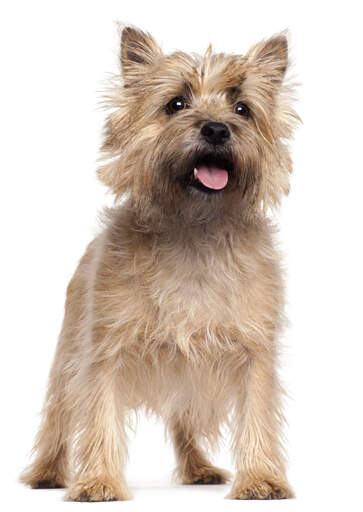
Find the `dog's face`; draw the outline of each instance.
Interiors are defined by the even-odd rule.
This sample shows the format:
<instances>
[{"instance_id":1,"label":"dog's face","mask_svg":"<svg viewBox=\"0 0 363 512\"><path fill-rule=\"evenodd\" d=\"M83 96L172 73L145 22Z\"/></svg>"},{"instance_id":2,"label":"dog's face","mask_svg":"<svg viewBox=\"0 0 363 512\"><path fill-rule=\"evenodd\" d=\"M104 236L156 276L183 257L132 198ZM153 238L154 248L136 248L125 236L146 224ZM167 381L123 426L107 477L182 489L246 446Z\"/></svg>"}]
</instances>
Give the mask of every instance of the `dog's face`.
<instances>
[{"instance_id":1,"label":"dog's face","mask_svg":"<svg viewBox=\"0 0 363 512\"><path fill-rule=\"evenodd\" d=\"M101 178L118 196L130 191L134 205L141 211L151 210L201 221L234 209L250 213L259 208L278 204L281 195L288 192L288 177L291 165L286 143L297 117L288 104L287 87L283 84L287 65L287 42L285 36L280 35L254 46L245 56L213 54L210 47L203 57L193 56L180 52L165 56L151 36L128 26L122 32L121 55L123 82L116 85L110 98L113 111L108 118L103 149L110 160L98 170Z\"/></svg>"}]
</instances>

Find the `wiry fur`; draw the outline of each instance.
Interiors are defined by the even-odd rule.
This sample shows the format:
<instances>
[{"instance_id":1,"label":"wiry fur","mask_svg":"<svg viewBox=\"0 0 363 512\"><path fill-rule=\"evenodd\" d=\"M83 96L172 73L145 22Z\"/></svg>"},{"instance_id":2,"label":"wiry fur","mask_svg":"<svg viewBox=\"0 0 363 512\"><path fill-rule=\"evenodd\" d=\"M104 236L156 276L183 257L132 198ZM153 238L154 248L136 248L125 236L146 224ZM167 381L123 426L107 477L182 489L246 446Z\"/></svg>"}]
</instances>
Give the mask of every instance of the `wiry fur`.
<instances>
[{"instance_id":1,"label":"wiry fur","mask_svg":"<svg viewBox=\"0 0 363 512\"><path fill-rule=\"evenodd\" d=\"M283 294L279 257L274 248L272 226L265 212L278 204L282 195L288 192L291 163L286 143L297 118L289 103L291 90L284 80L287 63L287 42L283 34L254 46L245 56L214 54L210 47L202 58L178 52L165 57L151 36L128 26L122 33L121 59L123 75L107 101L112 109L107 122L103 149L106 160L99 170L99 176L123 202L106 212L104 230L89 246L68 288L64 321L52 369L43 420L35 447L36 458L21 479L33 487L69 486L69 499L94 501L130 498L123 475L126 452L125 426L130 411L143 407L163 417L175 447L178 478L185 483L226 483L229 473L212 466L202 450L204 439L216 445L222 424L230 420L237 473L229 497L238 499L292 497L286 478L281 443L281 390L276 373L277 339L282 322ZM209 196L188 187L183 178L192 168L194 157L206 151L199 135L202 123L211 119L227 124L233 136L227 149L232 159L234 171L226 190ZM191 108L168 117L163 108L173 96L185 95ZM237 116L232 107L236 101L244 101L252 111L249 120Z\"/></svg>"}]
</instances>

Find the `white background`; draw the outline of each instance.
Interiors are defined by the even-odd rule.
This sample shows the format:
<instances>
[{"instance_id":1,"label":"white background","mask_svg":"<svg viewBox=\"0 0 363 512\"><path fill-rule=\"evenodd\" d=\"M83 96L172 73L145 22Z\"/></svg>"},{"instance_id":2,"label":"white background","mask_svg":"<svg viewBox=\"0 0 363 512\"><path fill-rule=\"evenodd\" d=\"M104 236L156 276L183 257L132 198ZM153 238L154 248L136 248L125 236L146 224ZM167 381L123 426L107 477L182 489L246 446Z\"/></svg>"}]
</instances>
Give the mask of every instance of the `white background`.
<instances>
[{"instance_id":1,"label":"white background","mask_svg":"<svg viewBox=\"0 0 363 512\"><path fill-rule=\"evenodd\" d=\"M330 2L258 1L115 1L11 1L1 3L0 23L1 57L0 101L1 145L1 333L1 487L0 507L4 510L49 510L74 507L175 510L228 509L331 510L335 509L357 510L361 508L362 470L362 231L362 90L362 28L358 1ZM61 323L66 286L84 249L97 229L97 212L110 198L96 179L95 172L104 113L97 105L108 73L117 71L118 44L114 20L128 21L151 32L168 52L176 48L202 52L211 41L216 49L243 54L252 43L286 28L291 30L292 53L298 78L302 83L298 111L303 120L292 149L295 166L291 193L280 214L282 246L288 271L288 313L292 324L284 339L286 350L281 375L292 397L286 405L290 479L298 499L279 502L234 502L223 499L228 486L191 487L171 486L169 479L173 464L172 448L164 442L162 424L142 419L130 446L130 462L126 473L135 498L133 502L86 505L62 502L63 490L33 491L17 483L18 474L26 463L38 423L49 369ZM221 465L231 465L226 446L216 458Z\"/></svg>"}]
</instances>

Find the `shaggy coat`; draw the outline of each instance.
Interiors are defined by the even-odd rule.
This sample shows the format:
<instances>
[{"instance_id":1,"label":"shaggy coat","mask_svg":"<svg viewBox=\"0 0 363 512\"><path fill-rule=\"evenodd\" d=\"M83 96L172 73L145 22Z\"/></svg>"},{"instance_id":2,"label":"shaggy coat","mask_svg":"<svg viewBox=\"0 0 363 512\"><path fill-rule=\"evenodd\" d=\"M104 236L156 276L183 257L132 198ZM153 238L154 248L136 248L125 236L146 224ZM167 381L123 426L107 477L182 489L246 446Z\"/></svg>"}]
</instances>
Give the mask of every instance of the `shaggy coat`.
<instances>
[{"instance_id":1,"label":"shaggy coat","mask_svg":"<svg viewBox=\"0 0 363 512\"><path fill-rule=\"evenodd\" d=\"M163 418L174 445L177 463L176 475L182 483L225 483L229 478L229 473L211 465L204 450L206 441L215 446L224 423L232 429L236 474L229 497L237 499L271 499L293 497L286 476L281 441L282 422L280 385L276 374L279 332L282 324L284 301L279 256L274 247L274 229L267 214L288 191L291 166L287 143L297 118L290 105L292 89L286 82L287 42L283 33L254 46L245 56L214 54L210 47L203 57L178 52L165 56L150 35L128 26L122 30L121 58L122 78L116 77L107 102L111 110L107 121L103 149L105 160L99 171L100 179L116 194L116 207L105 211L103 231L90 243L68 287L64 320L50 377L42 422L35 446L35 459L21 479L33 487L68 487L68 499L85 501L124 500L131 497L122 473L127 453L125 427L131 412L143 407ZM228 163L228 184L222 191L207 191L195 186L192 169L204 160ZM225 144L214 147L201 138L201 127L211 120L227 125L231 137ZM180 111L171 113L167 107L172 98L182 98ZM237 114L235 104L242 104L244 115Z\"/></svg>"}]
</instances>

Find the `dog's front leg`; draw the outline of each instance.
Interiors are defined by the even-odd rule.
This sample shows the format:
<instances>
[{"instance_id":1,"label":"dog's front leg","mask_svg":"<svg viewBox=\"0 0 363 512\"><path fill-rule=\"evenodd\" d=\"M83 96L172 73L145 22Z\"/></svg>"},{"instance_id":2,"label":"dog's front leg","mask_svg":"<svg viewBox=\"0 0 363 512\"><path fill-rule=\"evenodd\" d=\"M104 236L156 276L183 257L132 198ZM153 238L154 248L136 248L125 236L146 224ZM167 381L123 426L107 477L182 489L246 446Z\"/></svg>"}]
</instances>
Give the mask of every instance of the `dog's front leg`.
<instances>
[{"instance_id":1,"label":"dog's front leg","mask_svg":"<svg viewBox=\"0 0 363 512\"><path fill-rule=\"evenodd\" d=\"M76 441L76 473L68 492L68 499L78 501L109 501L130 499L131 495L123 478L122 471L126 456L126 441L124 429L124 415L117 371L117 361L112 358L112 360L90 363L83 372L75 392L79 394L75 398L74 409L73 431Z\"/></svg>"},{"instance_id":2,"label":"dog's front leg","mask_svg":"<svg viewBox=\"0 0 363 512\"><path fill-rule=\"evenodd\" d=\"M276 373L276 364L274 355L270 350L262 349L249 356L245 372L243 376L243 389L240 396L237 400L235 411L234 453L237 467L237 473L230 493L228 497L234 499L276 499L293 497L293 493L290 488L285 475L285 467L282 450L281 441L283 418L280 403L282 391L280 387Z\"/></svg>"}]
</instances>

